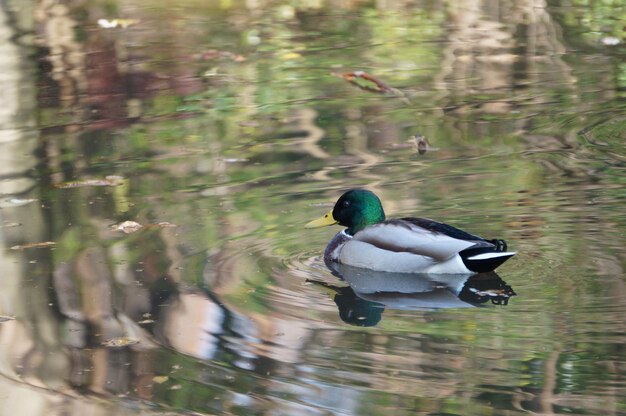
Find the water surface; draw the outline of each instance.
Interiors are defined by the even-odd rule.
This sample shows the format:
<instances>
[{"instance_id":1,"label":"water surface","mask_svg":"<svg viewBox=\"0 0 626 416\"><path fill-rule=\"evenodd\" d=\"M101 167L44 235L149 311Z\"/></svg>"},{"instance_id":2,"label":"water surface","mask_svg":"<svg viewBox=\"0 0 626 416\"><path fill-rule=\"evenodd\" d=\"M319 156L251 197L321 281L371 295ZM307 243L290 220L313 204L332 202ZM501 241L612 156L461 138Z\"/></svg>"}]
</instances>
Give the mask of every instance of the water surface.
<instances>
[{"instance_id":1,"label":"water surface","mask_svg":"<svg viewBox=\"0 0 626 416\"><path fill-rule=\"evenodd\" d=\"M624 6L618 3L428 2L303 2L298 4L178 1L176 5L118 0L106 2L21 2L0 7L1 87L5 98L0 115L0 402L3 414L121 414L186 413L251 415L416 415L626 414L625 150ZM375 277L349 272L340 279L323 264L322 249L338 228L304 230L303 224L327 211L344 190L364 186L380 195L388 215L430 217L490 238L504 238L518 254L491 275L468 278ZM347 82L344 74L365 71L390 89L380 94ZM127 220L144 226L129 234L115 227ZM427 144L419 146L413 136L424 135Z\"/></svg>"}]
</instances>

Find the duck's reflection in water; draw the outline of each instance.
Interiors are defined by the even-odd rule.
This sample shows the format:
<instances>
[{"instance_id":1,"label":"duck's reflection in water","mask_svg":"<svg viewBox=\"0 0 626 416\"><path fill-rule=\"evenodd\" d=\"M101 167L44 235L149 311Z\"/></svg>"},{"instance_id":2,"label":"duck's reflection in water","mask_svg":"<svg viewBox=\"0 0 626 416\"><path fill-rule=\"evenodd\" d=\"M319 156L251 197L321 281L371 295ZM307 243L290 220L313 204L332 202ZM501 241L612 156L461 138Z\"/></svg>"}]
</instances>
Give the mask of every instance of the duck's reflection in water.
<instances>
[{"instance_id":1,"label":"duck's reflection in water","mask_svg":"<svg viewBox=\"0 0 626 416\"><path fill-rule=\"evenodd\" d=\"M441 274L414 274L381 272L357 268L334 263L332 267L333 274L346 282L348 286L333 285L322 281L308 280L329 289L339 310L340 318L347 323L359 326L375 326L381 319L385 308L404 310L431 310L447 308L463 308L479 306L488 302L499 305L507 305L510 297L517 295L512 288L503 281L497 273L493 272L470 275L464 274L445 275Z\"/></svg>"}]
</instances>

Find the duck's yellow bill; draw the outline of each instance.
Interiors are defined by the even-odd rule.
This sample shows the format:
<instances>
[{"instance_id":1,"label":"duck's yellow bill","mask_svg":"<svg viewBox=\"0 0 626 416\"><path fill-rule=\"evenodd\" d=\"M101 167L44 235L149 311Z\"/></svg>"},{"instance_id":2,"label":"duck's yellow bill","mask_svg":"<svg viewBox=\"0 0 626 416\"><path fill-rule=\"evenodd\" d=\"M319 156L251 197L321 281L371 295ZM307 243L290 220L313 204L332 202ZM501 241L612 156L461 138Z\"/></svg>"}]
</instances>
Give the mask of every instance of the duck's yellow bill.
<instances>
[{"instance_id":1,"label":"duck's yellow bill","mask_svg":"<svg viewBox=\"0 0 626 416\"><path fill-rule=\"evenodd\" d=\"M318 219L314 220L310 222L305 225L305 228L315 228L337 224L337 222L334 218L332 214L332 210L329 211L329 212L322 217Z\"/></svg>"}]
</instances>

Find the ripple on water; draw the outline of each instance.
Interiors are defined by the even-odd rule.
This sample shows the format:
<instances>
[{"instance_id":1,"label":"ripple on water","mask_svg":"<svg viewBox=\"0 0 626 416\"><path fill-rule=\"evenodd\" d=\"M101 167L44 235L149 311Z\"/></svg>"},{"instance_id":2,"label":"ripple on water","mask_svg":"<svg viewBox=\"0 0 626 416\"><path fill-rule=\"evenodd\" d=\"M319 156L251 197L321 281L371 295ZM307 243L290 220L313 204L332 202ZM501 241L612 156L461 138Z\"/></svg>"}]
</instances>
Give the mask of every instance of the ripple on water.
<instances>
[{"instance_id":1,"label":"ripple on water","mask_svg":"<svg viewBox=\"0 0 626 416\"><path fill-rule=\"evenodd\" d=\"M310 249L312 250L300 251L288 254L285 258L282 259L282 266L286 268L291 275L306 279L317 278L321 279L328 275L329 271L322 260L319 249Z\"/></svg>"}]
</instances>

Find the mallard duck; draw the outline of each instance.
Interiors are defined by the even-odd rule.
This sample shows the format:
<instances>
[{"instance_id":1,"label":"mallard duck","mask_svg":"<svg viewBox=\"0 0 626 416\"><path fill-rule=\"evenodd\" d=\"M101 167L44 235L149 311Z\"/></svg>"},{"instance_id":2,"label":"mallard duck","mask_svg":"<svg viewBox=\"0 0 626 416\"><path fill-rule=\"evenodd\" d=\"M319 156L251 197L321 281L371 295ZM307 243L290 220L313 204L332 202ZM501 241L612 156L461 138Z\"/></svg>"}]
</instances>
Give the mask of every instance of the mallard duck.
<instances>
[{"instance_id":1,"label":"mallard duck","mask_svg":"<svg viewBox=\"0 0 626 416\"><path fill-rule=\"evenodd\" d=\"M371 191L360 189L353 189L343 194L336 203L333 209L321 218L312 221L305 225L306 229L338 224L347 227L332 238L324 251L324 259L327 264L338 263L366 269L389 272L408 273L472 274L492 271L516 253L507 251L506 241L497 239L488 240L466 232L449 225L428 219L411 217L394 219L386 219L380 199Z\"/></svg>"}]
</instances>

